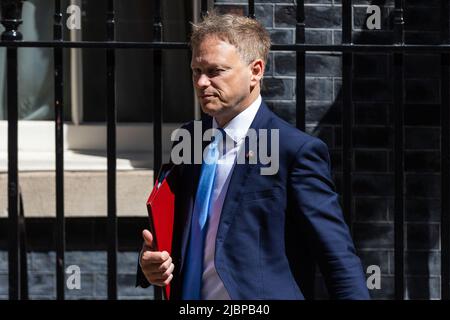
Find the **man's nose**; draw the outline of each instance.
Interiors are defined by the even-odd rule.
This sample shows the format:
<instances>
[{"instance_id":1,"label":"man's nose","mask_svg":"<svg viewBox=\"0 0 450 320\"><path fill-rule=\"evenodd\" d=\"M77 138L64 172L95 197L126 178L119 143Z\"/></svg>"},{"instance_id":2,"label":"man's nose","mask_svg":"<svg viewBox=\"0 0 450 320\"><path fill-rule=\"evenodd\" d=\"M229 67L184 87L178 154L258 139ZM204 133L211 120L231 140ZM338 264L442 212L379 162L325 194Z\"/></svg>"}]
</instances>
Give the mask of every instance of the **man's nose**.
<instances>
[{"instance_id":1,"label":"man's nose","mask_svg":"<svg viewBox=\"0 0 450 320\"><path fill-rule=\"evenodd\" d=\"M196 81L196 85L199 87L208 87L210 84L209 78L204 74L201 74Z\"/></svg>"}]
</instances>

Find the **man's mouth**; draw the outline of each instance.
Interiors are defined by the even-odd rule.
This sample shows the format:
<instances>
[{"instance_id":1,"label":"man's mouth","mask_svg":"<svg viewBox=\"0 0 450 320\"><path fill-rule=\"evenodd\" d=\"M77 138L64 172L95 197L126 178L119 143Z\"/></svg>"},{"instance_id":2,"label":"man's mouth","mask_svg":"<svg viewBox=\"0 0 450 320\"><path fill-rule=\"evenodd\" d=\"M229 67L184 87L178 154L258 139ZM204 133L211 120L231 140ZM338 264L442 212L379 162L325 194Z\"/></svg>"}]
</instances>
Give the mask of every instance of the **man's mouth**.
<instances>
[{"instance_id":1,"label":"man's mouth","mask_svg":"<svg viewBox=\"0 0 450 320\"><path fill-rule=\"evenodd\" d=\"M215 95L211 94L203 94L205 95L200 95L201 100L202 99L205 99L215 97Z\"/></svg>"}]
</instances>

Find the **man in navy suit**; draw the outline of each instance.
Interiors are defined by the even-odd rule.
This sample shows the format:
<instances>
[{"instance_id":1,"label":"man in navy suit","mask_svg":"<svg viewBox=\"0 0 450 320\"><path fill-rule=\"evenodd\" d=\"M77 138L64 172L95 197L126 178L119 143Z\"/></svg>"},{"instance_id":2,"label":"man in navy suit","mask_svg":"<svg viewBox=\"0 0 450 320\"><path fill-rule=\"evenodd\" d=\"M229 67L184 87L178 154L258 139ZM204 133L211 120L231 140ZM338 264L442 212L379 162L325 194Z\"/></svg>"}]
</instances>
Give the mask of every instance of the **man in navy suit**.
<instances>
[{"instance_id":1,"label":"man in navy suit","mask_svg":"<svg viewBox=\"0 0 450 320\"><path fill-rule=\"evenodd\" d=\"M259 22L250 18L210 13L201 23L194 25L191 39L193 83L203 111L208 115L200 122L187 124L182 128L194 137L192 151L200 144L203 155L217 155L212 165L187 162L175 165L171 174L175 184L175 221L172 255L152 249L153 235L147 230L143 231L144 244L139 259L137 285L144 287L151 285L164 286L171 283L171 299L312 299L316 263L323 274L331 299L369 299L365 277L339 204L330 173L330 161L327 146L319 139L305 134L281 119L269 110L260 97L261 83L271 44L269 34ZM203 133L212 127L223 134L218 154L214 143L202 143L194 134L199 123ZM249 131L267 134L266 140L257 135L256 148L249 145ZM260 160L258 151L265 147L271 154L271 164ZM271 166L276 169L268 175L263 172Z\"/></svg>"}]
</instances>

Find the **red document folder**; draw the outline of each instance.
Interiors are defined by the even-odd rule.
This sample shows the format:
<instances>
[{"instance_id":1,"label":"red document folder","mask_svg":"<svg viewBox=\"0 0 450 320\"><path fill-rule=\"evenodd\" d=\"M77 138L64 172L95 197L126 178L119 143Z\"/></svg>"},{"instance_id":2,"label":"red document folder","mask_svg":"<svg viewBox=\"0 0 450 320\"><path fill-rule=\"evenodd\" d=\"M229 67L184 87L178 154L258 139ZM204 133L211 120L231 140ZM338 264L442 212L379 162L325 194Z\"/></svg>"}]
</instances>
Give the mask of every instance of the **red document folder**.
<instances>
[{"instance_id":1,"label":"red document folder","mask_svg":"<svg viewBox=\"0 0 450 320\"><path fill-rule=\"evenodd\" d=\"M163 164L151 193L147 201L147 206L150 223L150 230L153 236L153 244L156 251L166 251L171 255L172 247L172 242L174 218L174 203L175 197L173 191L173 183L170 176L172 165L168 164ZM169 300L170 296L170 283L168 286L164 287L165 299Z\"/></svg>"}]
</instances>

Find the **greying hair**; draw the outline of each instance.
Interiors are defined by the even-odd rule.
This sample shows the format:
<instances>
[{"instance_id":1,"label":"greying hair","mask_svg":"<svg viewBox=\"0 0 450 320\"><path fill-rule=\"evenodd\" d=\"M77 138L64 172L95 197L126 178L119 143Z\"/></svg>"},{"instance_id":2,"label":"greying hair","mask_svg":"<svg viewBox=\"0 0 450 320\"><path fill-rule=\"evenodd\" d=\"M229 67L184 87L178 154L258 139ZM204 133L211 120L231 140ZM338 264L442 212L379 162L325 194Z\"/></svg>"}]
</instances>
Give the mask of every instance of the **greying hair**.
<instances>
[{"instance_id":1,"label":"greying hair","mask_svg":"<svg viewBox=\"0 0 450 320\"><path fill-rule=\"evenodd\" d=\"M199 24L192 24L192 32L190 40L190 45L192 49L196 48L206 37L213 36L217 37L222 40L228 42L236 47L241 57L247 64L257 59L262 59L266 65L268 59L271 43L270 36L268 32L258 20L232 14L219 14L214 10L207 14Z\"/></svg>"}]
</instances>

